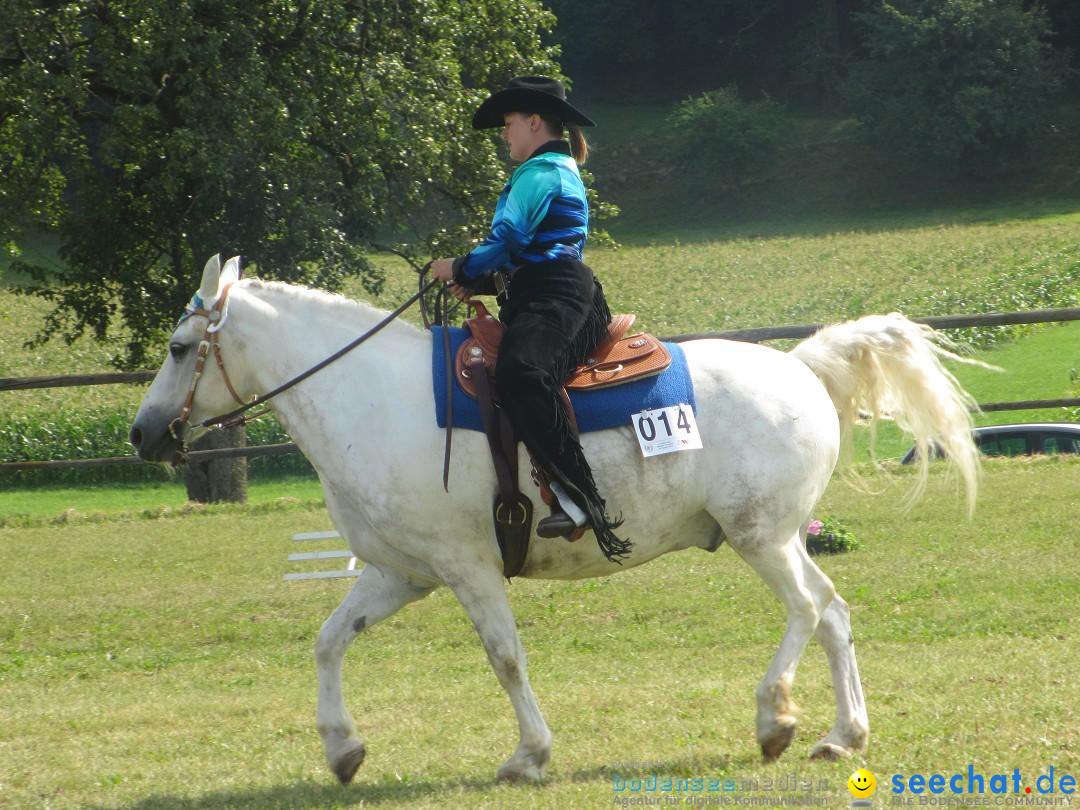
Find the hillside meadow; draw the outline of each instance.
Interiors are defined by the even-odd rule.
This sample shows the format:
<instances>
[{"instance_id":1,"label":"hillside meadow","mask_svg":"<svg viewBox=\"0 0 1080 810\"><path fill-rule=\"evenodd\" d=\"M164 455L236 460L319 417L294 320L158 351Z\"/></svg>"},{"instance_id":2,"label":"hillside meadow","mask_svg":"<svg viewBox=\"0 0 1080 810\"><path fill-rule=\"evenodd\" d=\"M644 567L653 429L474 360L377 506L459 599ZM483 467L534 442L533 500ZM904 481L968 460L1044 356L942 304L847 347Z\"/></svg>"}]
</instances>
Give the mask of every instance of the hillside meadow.
<instances>
[{"instance_id":1,"label":"hillside meadow","mask_svg":"<svg viewBox=\"0 0 1080 810\"><path fill-rule=\"evenodd\" d=\"M615 309L639 313L639 325L661 336L783 324L834 322L877 312L900 311L910 316L1071 306L1080 302L1080 203L1069 210L1063 205L970 208L932 225L913 223L910 213L890 219L852 220L857 224L814 232L810 222L768 235L726 234L720 226L710 239L704 232L674 231L666 242L635 243L631 231L622 248L593 250L588 254ZM109 360L124 338L120 329L103 345L83 337L68 346L59 340L29 351L23 346L38 330L47 311L46 302L13 294L10 287L0 289L0 377L80 373L109 369ZM73 414L103 408L134 413L143 390L140 386L100 386L89 388L0 393L0 420L28 414ZM344 292L391 309L415 291L416 277L404 262L382 258L388 280L381 295L373 297L356 287ZM955 335L983 345L1032 331L1018 328ZM198 269L192 268L191 286L196 288ZM254 270L272 277L272 268ZM418 313L407 315L418 323Z\"/></svg>"}]
</instances>

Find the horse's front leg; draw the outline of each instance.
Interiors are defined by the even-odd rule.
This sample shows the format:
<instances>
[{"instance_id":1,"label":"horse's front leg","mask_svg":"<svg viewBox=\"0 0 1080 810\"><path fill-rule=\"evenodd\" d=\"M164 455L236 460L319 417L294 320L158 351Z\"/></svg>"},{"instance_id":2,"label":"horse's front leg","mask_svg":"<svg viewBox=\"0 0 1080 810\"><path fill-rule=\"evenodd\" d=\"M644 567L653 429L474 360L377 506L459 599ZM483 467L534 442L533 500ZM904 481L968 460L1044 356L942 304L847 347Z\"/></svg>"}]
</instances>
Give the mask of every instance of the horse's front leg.
<instances>
[{"instance_id":1,"label":"horse's front leg","mask_svg":"<svg viewBox=\"0 0 1080 810\"><path fill-rule=\"evenodd\" d=\"M519 726L520 741L516 751L497 771L496 781L518 782L523 781L536 782L542 779L549 763L551 750L551 734L542 716L527 677L525 656L506 594L501 572L493 567L461 572L448 578L447 582L474 623L490 662L501 684L508 694L516 713Z\"/></svg>"},{"instance_id":2,"label":"horse's front leg","mask_svg":"<svg viewBox=\"0 0 1080 810\"><path fill-rule=\"evenodd\" d=\"M315 654L319 680L317 723L329 767L342 783L350 783L365 756L365 745L356 735L355 727L345 705L342 693L342 668L345 651L359 633L394 614L405 605L425 596L434 589L414 586L394 572L385 572L366 564L346 597L323 624L316 643Z\"/></svg>"}]
</instances>

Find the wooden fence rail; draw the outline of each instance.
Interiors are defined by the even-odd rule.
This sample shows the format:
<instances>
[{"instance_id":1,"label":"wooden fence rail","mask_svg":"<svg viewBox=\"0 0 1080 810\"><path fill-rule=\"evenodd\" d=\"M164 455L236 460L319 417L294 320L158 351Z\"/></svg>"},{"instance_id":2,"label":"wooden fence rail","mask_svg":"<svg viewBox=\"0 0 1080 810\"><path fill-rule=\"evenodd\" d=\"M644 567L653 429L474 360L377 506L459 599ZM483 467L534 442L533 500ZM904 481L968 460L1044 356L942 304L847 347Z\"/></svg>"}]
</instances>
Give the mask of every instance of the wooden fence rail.
<instances>
[{"instance_id":1,"label":"wooden fence rail","mask_svg":"<svg viewBox=\"0 0 1080 810\"><path fill-rule=\"evenodd\" d=\"M1080 307L1073 307L1020 312L918 317L909 320L930 326L936 329L1060 322L1080 320ZM770 340L808 337L822 328L824 324L750 328L723 332L686 334L663 339L676 342L707 338L722 338L747 342L760 342Z\"/></svg>"},{"instance_id":2,"label":"wooden fence rail","mask_svg":"<svg viewBox=\"0 0 1080 810\"><path fill-rule=\"evenodd\" d=\"M1074 321L1080 319L1080 307L1005 313L989 313L966 315L931 316L910 319L939 329ZM156 369L143 371L14 378L0 378L0 391L126 383L142 383L151 381L156 374ZM719 338L749 342L808 337L822 328L822 324L751 328L716 332L682 334L661 338L669 342L683 342L699 339Z\"/></svg>"},{"instance_id":3,"label":"wooden fence rail","mask_svg":"<svg viewBox=\"0 0 1080 810\"><path fill-rule=\"evenodd\" d=\"M929 316L910 320L939 329L1075 321L1080 319L1080 307L1005 313L988 313L968 315ZM150 382L157 372L153 370L144 371L15 378L0 378L0 390L26 390L61 387ZM661 338L670 342L683 342L699 339L719 338L749 342L809 337L821 328L822 324L751 328L717 332L685 334ZM121 465L142 463L136 456L92 459L0 463L0 471L48 469ZM193 460L243 456L250 457L297 452L295 443L278 444L190 452L188 457ZM1080 398L1057 399L991 403L979 404L978 409L984 412L1042 409L1060 407L1080 407Z\"/></svg>"},{"instance_id":4,"label":"wooden fence rail","mask_svg":"<svg viewBox=\"0 0 1080 810\"><path fill-rule=\"evenodd\" d=\"M102 466L117 466L144 463L138 456L121 456L90 459L43 461L8 462L0 464L0 471L36 470L43 469L60 469ZM256 457L298 452L299 448L293 443L276 444L194 451L189 452L186 457L192 461L204 461L217 458L244 457Z\"/></svg>"},{"instance_id":5,"label":"wooden fence rail","mask_svg":"<svg viewBox=\"0 0 1080 810\"><path fill-rule=\"evenodd\" d=\"M100 466L113 466L143 463L137 456L124 456L74 460L8 462L0 463L0 472L7 471L74 468ZM192 451L187 455L190 460L207 460L215 458L240 457L254 457L299 452L299 448L293 442L269 445L260 445L212 450ZM1064 398L1060 399L988 403L978 405L976 410L984 412L996 412L1018 410L1032 410L1061 407L1080 407L1080 398Z\"/></svg>"},{"instance_id":6,"label":"wooden fence rail","mask_svg":"<svg viewBox=\"0 0 1080 810\"><path fill-rule=\"evenodd\" d=\"M156 370L145 370L133 372L120 372L73 375L62 375L16 378L0 378L0 391L9 390L23 390L115 384L143 383L152 381L157 372Z\"/></svg>"}]
</instances>

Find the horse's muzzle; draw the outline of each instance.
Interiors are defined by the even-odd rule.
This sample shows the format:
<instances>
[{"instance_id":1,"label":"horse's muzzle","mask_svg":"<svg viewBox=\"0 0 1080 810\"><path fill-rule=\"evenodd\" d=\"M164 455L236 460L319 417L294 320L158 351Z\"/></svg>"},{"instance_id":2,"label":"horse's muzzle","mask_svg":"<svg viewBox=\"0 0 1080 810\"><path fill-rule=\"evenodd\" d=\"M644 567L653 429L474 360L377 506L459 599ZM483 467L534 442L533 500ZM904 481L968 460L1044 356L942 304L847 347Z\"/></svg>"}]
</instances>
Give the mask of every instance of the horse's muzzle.
<instances>
[{"instance_id":1,"label":"horse's muzzle","mask_svg":"<svg viewBox=\"0 0 1080 810\"><path fill-rule=\"evenodd\" d=\"M186 455L186 443L173 432L171 424L166 429L153 430L141 425L137 419L129 433L129 441L136 450L141 459L148 462L180 464Z\"/></svg>"}]
</instances>

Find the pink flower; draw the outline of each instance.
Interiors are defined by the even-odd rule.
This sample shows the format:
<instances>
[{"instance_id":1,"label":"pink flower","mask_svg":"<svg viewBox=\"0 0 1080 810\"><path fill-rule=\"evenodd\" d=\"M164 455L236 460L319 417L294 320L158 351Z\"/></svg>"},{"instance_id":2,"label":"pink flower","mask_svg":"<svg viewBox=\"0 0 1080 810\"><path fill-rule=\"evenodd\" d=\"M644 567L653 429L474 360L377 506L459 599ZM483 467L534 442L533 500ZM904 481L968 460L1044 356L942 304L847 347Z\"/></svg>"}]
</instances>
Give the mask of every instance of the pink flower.
<instances>
[{"instance_id":1,"label":"pink flower","mask_svg":"<svg viewBox=\"0 0 1080 810\"><path fill-rule=\"evenodd\" d=\"M807 531L807 535L818 536L824 527L823 521L815 519L808 524Z\"/></svg>"}]
</instances>

